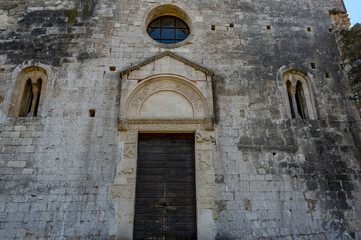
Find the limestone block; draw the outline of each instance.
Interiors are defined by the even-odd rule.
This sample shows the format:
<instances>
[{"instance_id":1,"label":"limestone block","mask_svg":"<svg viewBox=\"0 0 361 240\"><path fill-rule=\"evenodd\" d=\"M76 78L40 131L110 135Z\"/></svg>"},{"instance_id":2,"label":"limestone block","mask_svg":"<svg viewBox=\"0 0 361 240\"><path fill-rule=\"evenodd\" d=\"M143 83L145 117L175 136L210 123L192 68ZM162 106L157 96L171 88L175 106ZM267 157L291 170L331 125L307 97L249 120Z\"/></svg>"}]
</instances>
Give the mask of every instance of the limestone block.
<instances>
[{"instance_id":1,"label":"limestone block","mask_svg":"<svg viewBox=\"0 0 361 240\"><path fill-rule=\"evenodd\" d=\"M8 132L4 131L0 133L0 137L5 138L11 137L10 136L11 132Z\"/></svg>"},{"instance_id":2,"label":"limestone block","mask_svg":"<svg viewBox=\"0 0 361 240\"><path fill-rule=\"evenodd\" d=\"M109 198L109 199L114 200L130 200L134 198L135 189L134 188L135 185L131 184L121 185L115 185L115 184L110 187Z\"/></svg>"},{"instance_id":3,"label":"limestone block","mask_svg":"<svg viewBox=\"0 0 361 240\"><path fill-rule=\"evenodd\" d=\"M33 141L33 138L22 138L22 143L20 144L25 145L32 145Z\"/></svg>"},{"instance_id":4,"label":"limestone block","mask_svg":"<svg viewBox=\"0 0 361 240\"><path fill-rule=\"evenodd\" d=\"M0 204L0 212L4 212L5 210L5 204L6 203L2 202Z\"/></svg>"},{"instance_id":5,"label":"limestone block","mask_svg":"<svg viewBox=\"0 0 361 240\"><path fill-rule=\"evenodd\" d=\"M26 165L26 161L9 161L7 165L7 167L20 168L24 168Z\"/></svg>"},{"instance_id":6,"label":"limestone block","mask_svg":"<svg viewBox=\"0 0 361 240\"><path fill-rule=\"evenodd\" d=\"M17 132L26 131L26 126L15 126L15 131Z\"/></svg>"},{"instance_id":7,"label":"limestone block","mask_svg":"<svg viewBox=\"0 0 361 240\"><path fill-rule=\"evenodd\" d=\"M118 205L118 209L120 209L120 211L118 211L117 222L118 223L117 236L118 239L131 239L133 235L133 230L134 208L134 204L133 202L125 201L119 201Z\"/></svg>"},{"instance_id":8,"label":"limestone block","mask_svg":"<svg viewBox=\"0 0 361 240\"><path fill-rule=\"evenodd\" d=\"M20 137L20 132L11 132L9 137L12 138L16 138Z\"/></svg>"},{"instance_id":9,"label":"limestone block","mask_svg":"<svg viewBox=\"0 0 361 240\"><path fill-rule=\"evenodd\" d=\"M13 138L12 137L11 142L10 144L16 146L22 145L23 139L19 138Z\"/></svg>"},{"instance_id":10,"label":"limestone block","mask_svg":"<svg viewBox=\"0 0 361 240\"><path fill-rule=\"evenodd\" d=\"M27 230L25 229L17 229L16 236L17 238L24 239L26 236Z\"/></svg>"},{"instance_id":11,"label":"limestone block","mask_svg":"<svg viewBox=\"0 0 361 240\"><path fill-rule=\"evenodd\" d=\"M34 173L34 169L23 169L23 170L22 174L25 175L32 175Z\"/></svg>"},{"instance_id":12,"label":"limestone block","mask_svg":"<svg viewBox=\"0 0 361 240\"><path fill-rule=\"evenodd\" d=\"M198 209L197 214L199 219L198 222L198 228L202 229L202 231L198 231L198 234L197 239L204 240L214 239L214 232L213 215L213 211L210 209Z\"/></svg>"},{"instance_id":13,"label":"limestone block","mask_svg":"<svg viewBox=\"0 0 361 240\"><path fill-rule=\"evenodd\" d=\"M35 146L26 146L25 149L24 147L22 152L27 153L31 153L35 152Z\"/></svg>"}]
</instances>

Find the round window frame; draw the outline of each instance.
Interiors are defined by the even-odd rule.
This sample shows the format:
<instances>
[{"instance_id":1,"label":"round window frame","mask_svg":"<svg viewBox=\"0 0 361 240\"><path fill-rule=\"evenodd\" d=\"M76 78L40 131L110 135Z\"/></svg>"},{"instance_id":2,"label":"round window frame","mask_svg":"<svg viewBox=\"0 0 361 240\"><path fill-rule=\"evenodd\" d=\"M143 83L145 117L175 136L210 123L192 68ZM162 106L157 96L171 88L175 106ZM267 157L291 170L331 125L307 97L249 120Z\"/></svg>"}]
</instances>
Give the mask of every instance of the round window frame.
<instances>
[{"instance_id":1,"label":"round window frame","mask_svg":"<svg viewBox=\"0 0 361 240\"><path fill-rule=\"evenodd\" d=\"M193 26L191 19L187 13L182 9L177 6L168 4L169 5L161 5L155 8L152 8L145 16L142 22L143 22L142 28L143 34L147 35L146 36L145 39L150 43L158 47L169 49L176 48L180 47L190 42L192 39L194 35L194 31ZM157 42L157 41L150 37L147 31L149 24L156 19L160 17L164 17L166 16L170 16L178 18L183 21L188 26L190 33L186 39L180 42L171 44L161 43Z\"/></svg>"},{"instance_id":2,"label":"round window frame","mask_svg":"<svg viewBox=\"0 0 361 240\"><path fill-rule=\"evenodd\" d=\"M168 45L171 44L175 44L180 43L184 41L189 37L190 33L190 29L188 25L181 19L177 17L166 15L167 16L163 16L156 18L148 24L147 31L148 35L154 40L159 43L163 42L161 41L173 41L173 43L163 43ZM163 38L162 36L163 30L168 30L173 30L172 32L173 34L173 38ZM149 30L151 29L160 29L159 38L154 37L150 36ZM184 39L178 38L177 37L177 30L185 30L189 33L185 33L186 37ZM171 19L175 26L171 27L163 25L165 17ZM160 26L155 27L153 26L151 27L152 24L159 19L160 23L159 22ZM177 27L178 22L184 25L184 27Z\"/></svg>"}]
</instances>

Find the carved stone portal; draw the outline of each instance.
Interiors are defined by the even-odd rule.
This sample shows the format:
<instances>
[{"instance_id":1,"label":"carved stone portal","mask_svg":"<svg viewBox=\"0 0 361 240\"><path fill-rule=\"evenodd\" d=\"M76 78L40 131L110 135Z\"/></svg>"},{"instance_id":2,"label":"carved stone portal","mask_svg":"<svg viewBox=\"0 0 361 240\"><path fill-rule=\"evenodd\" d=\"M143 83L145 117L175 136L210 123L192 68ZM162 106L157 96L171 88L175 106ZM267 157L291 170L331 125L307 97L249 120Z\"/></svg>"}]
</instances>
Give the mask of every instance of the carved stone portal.
<instances>
[{"instance_id":1,"label":"carved stone portal","mask_svg":"<svg viewBox=\"0 0 361 240\"><path fill-rule=\"evenodd\" d=\"M213 208L217 193L213 155L215 140L213 129L213 100L211 79L213 74L207 70L170 52L165 52L141 63L121 73L122 83L119 123L120 139L123 144L123 157L121 161L116 167L116 175L109 192L109 199L118 202L117 212L118 234L117 239L132 239L133 235L134 210L137 158L137 142L138 132L195 132L195 152L197 215L197 239L214 239L214 227Z\"/></svg>"}]
</instances>

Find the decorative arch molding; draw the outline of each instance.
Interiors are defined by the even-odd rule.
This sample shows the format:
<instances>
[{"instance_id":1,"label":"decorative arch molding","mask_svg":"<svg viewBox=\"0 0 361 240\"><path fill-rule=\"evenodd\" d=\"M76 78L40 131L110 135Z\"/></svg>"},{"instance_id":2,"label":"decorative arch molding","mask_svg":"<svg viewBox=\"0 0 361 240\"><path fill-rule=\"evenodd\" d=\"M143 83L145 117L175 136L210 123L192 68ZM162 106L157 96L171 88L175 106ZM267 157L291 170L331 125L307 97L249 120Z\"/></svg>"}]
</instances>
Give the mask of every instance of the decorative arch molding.
<instances>
[{"instance_id":1,"label":"decorative arch molding","mask_svg":"<svg viewBox=\"0 0 361 240\"><path fill-rule=\"evenodd\" d=\"M12 95L10 103L9 112L10 116L21 116L21 107L25 86L29 79L34 90L38 95L37 116L41 116L48 80L52 78L53 74L51 67L48 65L33 61L28 61L16 67L12 74ZM40 85L38 84L40 79ZM34 116L31 113L30 116Z\"/></svg>"},{"instance_id":2,"label":"decorative arch molding","mask_svg":"<svg viewBox=\"0 0 361 240\"><path fill-rule=\"evenodd\" d=\"M183 79L171 76L158 76L158 77L144 81L135 89L127 101L125 108L126 110L126 118L140 118L141 107L146 100L152 95L154 95L163 91L170 91L178 94L182 96L189 101L192 106L193 112L193 117L197 119L204 119L208 115L208 111L205 98L202 92L193 84ZM167 118L168 116L164 116L159 115L157 119ZM179 115L174 117L182 118L182 112L179 112ZM153 106L156 108L153 110L158 111L157 106Z\"/></svg>"},{"instance_id":3,"label":"decorative arch molding","mask_svg":"<svg viewBox=\"0 0 361 240\"><path fill-rule=\"evenodd\" d=\"M171 52L165 52L148 59L122 72L121 71L122 82L119 123L118 128L120 131L133 130L144 130L148 131L152 128L158 129L161 124L166 131L172 129L178 129L180 124L187 128L186 131L207 130L213 130L213 117L214 119L213 106L212 79L213 73Z\"/></svg>"}]
</instances>

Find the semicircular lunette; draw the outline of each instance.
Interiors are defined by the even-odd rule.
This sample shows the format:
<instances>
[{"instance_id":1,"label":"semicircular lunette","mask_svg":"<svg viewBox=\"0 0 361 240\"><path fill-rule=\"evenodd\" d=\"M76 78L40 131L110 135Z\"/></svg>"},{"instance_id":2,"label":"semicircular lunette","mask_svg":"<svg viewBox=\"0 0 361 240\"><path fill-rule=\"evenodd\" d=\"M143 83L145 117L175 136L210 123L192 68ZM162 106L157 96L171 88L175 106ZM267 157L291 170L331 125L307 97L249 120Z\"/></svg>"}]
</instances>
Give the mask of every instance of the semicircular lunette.
<instances>
[{"instance_id":1,"label":"semicircular lunette","mask_svg":"<svg viewBox=\"0 0 361 240\"><path fill-rule=\"evenodd\" d=\"M168 118L170 119L175 118L177 119L182 118L194 118L194 111L193 106L187 98L181 94L176 92L167 90L159 91L152 94L146 98L140 106L139 111L139 118Z\"/></svg>"},{"instance_id":2,"label":"semicircular lunette","mask_svg":"<svg viewBox=\"0 0 361 240\"><path fill-rule=\"evenodd\" d=\"M137 89L133 95L130 98L127 105L127 118L166 119L188 119L192 118L201 119L206 117L207 110L205 101L201 94L189 84L174 80L166 80L154 80L144 84L141 88Z\"/></svg>"}]
</instances>

